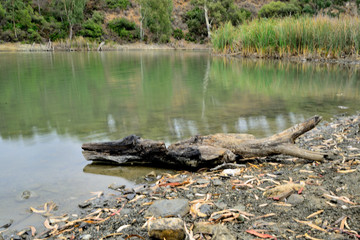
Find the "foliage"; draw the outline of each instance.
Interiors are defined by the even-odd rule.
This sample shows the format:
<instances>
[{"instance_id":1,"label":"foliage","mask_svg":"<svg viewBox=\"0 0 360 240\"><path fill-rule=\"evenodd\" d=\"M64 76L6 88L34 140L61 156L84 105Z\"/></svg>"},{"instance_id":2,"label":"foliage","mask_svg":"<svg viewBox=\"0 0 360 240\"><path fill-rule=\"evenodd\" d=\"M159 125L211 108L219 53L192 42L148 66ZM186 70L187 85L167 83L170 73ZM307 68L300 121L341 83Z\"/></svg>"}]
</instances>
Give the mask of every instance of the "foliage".
<instances>
[{"instance_id":1,"label":"foliage","mask_svg":"<svg viewBox=\"0 0 360 240\"><path fill-rule=\"evenodd\" d=\"M101 12L95 11L94 12L91 19L86 20L82 26L82 30L80 31L80 35L91 38L96 39L98 39L102 37L103 33L102 24L104 21L104 16Z\"/></svg>"},{"instance_id":2,"label":"foliage","mask_svg":"<svg viewBox=\"0 0 360 240\"><path fill-rule=\"evenodd\" d=\"M188 41L193 41L198 40L205 39L207 35L207 31L205 21L204 10L199 8L200 7L195 7L195 8L191 10L186 13L185 20L189 30L189 32L185 38Z\"/></svg>"},{"instance_id":3,"label":"foliage","mask_svg":"<svg viewBox=\"0 0 360 240\"><path fill-rule=\"evenodd\" d=\"M173 37L178 40L180 40L184 38L184 34L182 30L182 29L177 28L177 30L176 28L173 32Z\"/></svg>"},{"instance_id":4,"label":"foliage","mask_svg":"<svg viewBox=\"0 0 360 240\"><path fill-rule=\"evenodd\" d=\"M0 22L5 16L6 12L1 3L0 4Z\"/></svg>"},{"instance_id":5,"label":"foliage","mask_svg":"<svg viewBox=\"0 0 360 240\"><path fill-rule=\"evenodd\" d=\"M231 21L234 26L239 25L251 16L251 12L242 8L239 8L234 2L234 0L210 0L212 1L204 0L192 0L192 4L196 7L203 8L205 4L208 9L208 13L210 20L215 27L215 28L226 22Z\"/></svg>"},{"instance_id":6,"label":"foliage","mask_svg":"<svg viewBox=\"0 0 360 240\"><path fill-rule=\"evenodd\" d=\"M238 32L235 39L230 46L233 52L241 50L243 54L247 54L256 53L261 56L275 56L280 57L298 55L331 58L337 58L347 56L358 56L360 49L360 18L354 17L341 18L319 17L314 18L305 16L299 18L269 19L259 19L241 26L234 30ZM219 51L224 50L217 42L213 42Z\"/></svg>"},{"instance_id":7,"label":"foliage","mask_svg":"<svg viewBox=\"0 0 360 240\"><path fill-rule=\"evenodd\" d=\"M292 0L301 7L302 13L306 14L315 15L321 13L322 15L326 14L333 17L337 17L344 11L343 7L346 3L352 1L350 0L333 0L335 1L329 0ZM355 2L358 7L359 7L360 0L356 0Z\"/></svg>"},{"instance_id":8,"label":"foliage","mask_svg":"<svg viewBox=\"0 0 360 240\"><path fill-rule=\"evenodd\" d=\"M129 0L106 0L106 2L107 6L111 9L120 8L118 9L123 9L123 10L127 8L130 4Z\"/></svg>"},{"instance_id":9,"label":"foliage","mask_svg":"<svg viewBox=\"0 0 360 240\"><path fill-rule=\"evenodd\" d=\"M83 20L84 14L84 8L87 1L88 0L57 0L60 1L55 4L56 10L60 12L62 16L62 17L66 19L66 24L68 25L69 29L69 39L71 40L72 38L74 25L79 23Z\"/></svg>"},{"instance_id":10,"label":"foliage","mask_svg":"<svg viewBox=\"0 0 360 240\"><path fill-rule=\"evenodd\" d=\"M142 10L142 14L145 18L145 26L149 29L152 34L153 32L152 40L157 41L164 43L169 41L172 30L171 22L172 4L172 0L143 0L141 2Z\"/></svg>"},{"instance_id":11,"label":"foliage","mask_svg":"<svg viewBox=\"0 0 360 240\"><path fill-rule=\"evenodd\" d=\"M124 18L119 18L113 20L108 23L108 27L113 31L122 39L127 40L131 40L135 38L139 38L139 31L135 23L128 20Z\"/></svg>"},{"instance_id":12,"label":"foliage","mask_svg":"<svg viewBox=\"0 0 360 240\"><path fill-rule=\"evenodd\" d=\"M269 18L274 17L283 17L287 16L296 15L300 13L300 7L293 3L287 3L278 1L274 1L264 5L259 11L258 13L259 17Z\"/></svg>"}]
</instances>

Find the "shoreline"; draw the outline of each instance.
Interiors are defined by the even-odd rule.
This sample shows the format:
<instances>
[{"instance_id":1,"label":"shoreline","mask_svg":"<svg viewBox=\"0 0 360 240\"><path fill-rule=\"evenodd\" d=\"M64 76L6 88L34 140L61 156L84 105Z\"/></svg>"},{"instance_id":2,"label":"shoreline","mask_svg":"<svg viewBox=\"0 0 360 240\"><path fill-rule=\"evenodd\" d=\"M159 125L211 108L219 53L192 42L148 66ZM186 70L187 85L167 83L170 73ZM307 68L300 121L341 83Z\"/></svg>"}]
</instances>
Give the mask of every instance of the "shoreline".
<instances>
[{"instance_id":1,"label":"shoreline","mask_svg":"<svg viewBox=\"0 0 360 240\"><path fill-rule=\"evenodd\" d=\"M3 236L6 240L16 235L23 239L43 238L82 239L126 239L130 238L149 239L149 231L155 222L164 225L168 231L168 220L175 225L180 221L179 230L172 229L172 235L179 234L177 240L187 236L191 239L250 239L255 236L264 236L281 239L346 239L351 237L355 239L360 237L360 190L357 185L360 180L360 143L359 139L360 125L360 114L350 116L333 118L331 122L320 123L317 127L301 136L296 144L306 149L328 151L339 157L335 160L320 162L310 162L297 158L284 156L264 157L245 162L246 168L212 170L208 169L201 169L196 172L180 171L172 175L167 173L148 173L144 182L129 190L124 186L111 186L111 194L98 196L79 204L79 208L74 210L66 216L62 216L50 210L44 213L39 208L31 214L43 215L45 228L35 232L30 228L20 231L4 231ZM302 185L301 191L292 189L284 196L280 194L274 197L267 197L266 192L276 186L284 186L289 184ZM153 210L158 204L161 208L170 211L158 216L159 209ZM173 207L184 206L176 211ZM77 217L72 214L80 212Z\"/></svg>"},{"instance_id":2,"label":"shoreline","mask_svg":"<svg viewBox=\"0 0 360 240\"><path fill-rule=\"evenodd\" d=\"M103 46L101 51L107 52L108 51L121 51L144 50L142 51L151 50L168 50L191 51L210 51L213 57L223 57L240 59L261 60L270 60L300 63L318 63L331 64L354 65L360 65L360 59L355 59L354 57L342 58L326 58L312 57L296 56L286 57L267 56L263 57L255 53L245 55L240 52L236 53L228 53L226 54L213 52L212 47L208 44L199 44L182 41L176 41L168 44L147 44L138 42L125 44L107 44ZM71 49L65 47L58 43L54 44L52 49L49 49L47 44L33 44L11 43L2 43L0 46L0 53L13 52L54 52L97 52L97 47L89 50L84 47L75 47Z\"/></svg>"},{"instance_id":3,"label":"shoreline","mask_svg":"<svg viewBox=\"0 0 360 240\"><path fill-rule=\"evenodd\" d=\"M240 59L261 60L267 60L282 61L286 62L303 63L321 63L328 64L326 63L333 64L354 65L359 65L360 63L360 59L354 59L353 57L345 58L334 59L327 58L311 57L295 56L287 57L265 56L267 57L258 56L256 53L248 55L244 55L241 53L233 53L225 54L217 53L213 53L213 56L215 56L233 58Z\"/></svg>"},{"instance_id":4,"label":"shoreline","mask_svg":"<svg viewBox=\"0 0 360 240\"><path fill-rule=\"evenodd\" d=\"M113 44L113 43L102 45L102 49L99 51L112 51L135 50L182 50L207 51L212 49L209 45L203 44L190 43L183 41L177 41L172 43L166 44L147 44L138 42L134 43L122 44ZM66 46L62 43L52 43L50 48L48 44L33 44L11 43L4 43L0 44L0 52L61 52L84 51L97 51L98 46L89 48L88 46L84 45L77 47L75 41L73 44L74 47L70 48Z\"/></svg>"}]
</instances>

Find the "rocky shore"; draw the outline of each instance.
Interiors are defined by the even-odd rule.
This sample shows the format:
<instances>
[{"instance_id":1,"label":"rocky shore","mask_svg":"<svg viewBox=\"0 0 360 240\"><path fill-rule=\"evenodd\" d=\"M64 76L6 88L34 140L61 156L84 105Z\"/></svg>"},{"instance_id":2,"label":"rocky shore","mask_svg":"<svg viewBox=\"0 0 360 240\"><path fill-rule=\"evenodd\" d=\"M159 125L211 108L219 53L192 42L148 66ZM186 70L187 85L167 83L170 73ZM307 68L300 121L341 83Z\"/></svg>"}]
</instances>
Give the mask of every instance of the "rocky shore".
<instances>
[{"instance_id":1,"label":"rocky shore","mask_svg":"<svg viewBox=\"0 0 360 240\"><path fill-rule=\"evenodd\" d=\"M306 149L330 152L336 156L336 160L321 162L309 162L298 158L281 156L252 159L245 162L237 162L245 167L232 168L226 165L217 169L200 169L196 172L180 171L173 175L159 172L152 172L144 176L143 182L132 189L114 184L110 186L113 194L107 195L99 193L93 198L79 204L80 215L71 213L60 216L54 210L53 203L47 203L41 208L31 209L34 214L44 215L44 229L37 229L30 227L21 231L8 231L6 226L0 226L0 239L170 239L327 239L360 239L360 115L335 117L331 122L322 122L316 128L300 137L296 144Z\"/></svg>"}]
</instances>

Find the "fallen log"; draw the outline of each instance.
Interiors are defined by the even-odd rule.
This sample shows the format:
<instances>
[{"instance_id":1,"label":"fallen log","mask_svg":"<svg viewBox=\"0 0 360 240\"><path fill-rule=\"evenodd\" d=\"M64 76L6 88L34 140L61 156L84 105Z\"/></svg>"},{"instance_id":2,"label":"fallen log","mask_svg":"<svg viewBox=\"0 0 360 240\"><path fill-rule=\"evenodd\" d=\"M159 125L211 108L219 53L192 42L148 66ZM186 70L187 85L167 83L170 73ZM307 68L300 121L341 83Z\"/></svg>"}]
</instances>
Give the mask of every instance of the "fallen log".
<instances>
[{"instance_id":1,"label":"fallen log","mask_svg":"<svg viewBox=\"0 0 360 240\"><path fill-rule=\"evenodd\" d=\"M307 120L270 137L257 139L253 135L247 134L217 134L201 136L195 136L183 141L178 142L166 147L164 142L144 139L135 135L131 135L117 141L97 143L86 143L82 145L83 154L86 159L92 161L110 162L118 164L133 165L155 164L178 165L186 167L210 167L227 162L241 161L241 159L270 156L282 154L288 155L315 161L322 161L330 156L328 154L301 149L294 144L296 139L306 132L314 128L321 120L321 116L315 116Z\"/></svg>"}]
</instances>

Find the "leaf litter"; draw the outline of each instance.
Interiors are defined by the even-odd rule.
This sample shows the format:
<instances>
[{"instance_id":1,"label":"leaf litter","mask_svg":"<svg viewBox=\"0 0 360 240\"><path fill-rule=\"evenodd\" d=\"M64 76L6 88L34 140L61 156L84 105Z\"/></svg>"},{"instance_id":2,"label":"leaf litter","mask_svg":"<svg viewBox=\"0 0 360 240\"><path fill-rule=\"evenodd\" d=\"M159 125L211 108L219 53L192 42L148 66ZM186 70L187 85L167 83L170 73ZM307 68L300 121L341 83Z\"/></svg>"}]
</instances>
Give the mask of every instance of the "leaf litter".
<instances>
[{"instance_id":1,"label":"leaf litter","mask_svg":"<svg viewBox=\"0 0 360 240\"><path fill-rule=\"evenodd\" d=\"M80 239L90 235L92 239L149 239L146 227L148 222L154 218L145 217L145 212L156 200L181 198L189 200L189 212L183 217L185 234L188 239L212 239L217 233L194 233L194 227L198 223L204 223L214 227L221 225L226 227L235 239L251 239L255 237L261 239L360 239L360 189L358 185L360 181L360 115L347 117L339 117L331 122L323 123L297 140L297 145L307 149L319 149L328 151L336 157L334 161L310 162L292 157L281 156L251 159L231 165L223 164L214 170L202 169L197 172L181 171L173 175L167 173L154 182L146 182L133 189L120 189L109 195L105 195L101 192L94 192L95 197L88 199L89 202L100 201L101 205L90 205L81 210L80 216L68 214L57 216L52 215L57 204L50 202L39 208L30 207L33 214L40 214L45 217L43 230L39 231L32 227L19 233L22 237L26 235L34 239Z\"/></svg>"}]
</instances>

